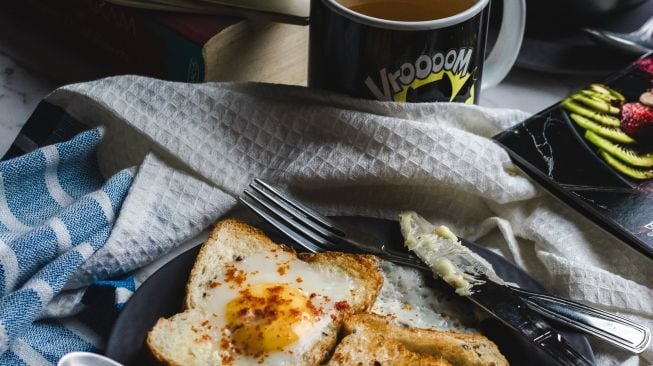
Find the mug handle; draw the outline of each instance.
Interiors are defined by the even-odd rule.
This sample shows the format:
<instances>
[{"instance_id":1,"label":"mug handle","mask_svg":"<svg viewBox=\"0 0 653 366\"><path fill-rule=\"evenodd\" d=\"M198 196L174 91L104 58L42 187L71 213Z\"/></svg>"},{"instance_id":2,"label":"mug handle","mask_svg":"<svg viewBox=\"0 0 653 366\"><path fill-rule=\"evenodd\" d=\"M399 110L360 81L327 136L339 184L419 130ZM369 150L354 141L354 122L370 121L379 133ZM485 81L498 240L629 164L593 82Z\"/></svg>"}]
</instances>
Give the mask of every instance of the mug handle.
<instances>
[{"instance_id":1,"label":"mug handle","mask_svg":"<svg viewBox=\"0 0 653 366\"><path fill-rule=\"evenodd\" d=\"M526 5L525 0L503 0L503 13L502 22L497 40L492 50L486 60L483 73L483 79L481 89L486 89L497 85L506 77L517 59L524 35L526 16Z\"/></svg>"}]
</instances>

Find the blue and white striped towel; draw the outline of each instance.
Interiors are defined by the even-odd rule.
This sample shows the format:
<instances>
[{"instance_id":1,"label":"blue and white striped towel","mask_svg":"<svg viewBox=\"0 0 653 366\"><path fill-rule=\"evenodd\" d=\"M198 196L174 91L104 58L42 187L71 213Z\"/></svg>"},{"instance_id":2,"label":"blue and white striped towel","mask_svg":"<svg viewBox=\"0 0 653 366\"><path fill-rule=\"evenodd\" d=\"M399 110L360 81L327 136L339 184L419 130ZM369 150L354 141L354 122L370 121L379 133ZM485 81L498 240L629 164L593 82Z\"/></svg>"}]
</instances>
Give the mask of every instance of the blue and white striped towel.
<instances>
[{"instance_id":1,"label":"blue and white striped towel","mask_svg":"<svg viewBox=\"0 0 653 366\"><path fill-rule=\"evenodd\" d=\"M44 147L13 159L0 162L0 365L18 365L55 364L62 355L71 351L94 350L93 334L76 320L40 320L40 316L46 305L57 295L83 262L104 245L112 229L114 222L133 180L132 170L122 170L105 181L97 166L96 148L103 136L102 129L92 129L81 133L68 141Z\"/></svg>"}]
</instances>

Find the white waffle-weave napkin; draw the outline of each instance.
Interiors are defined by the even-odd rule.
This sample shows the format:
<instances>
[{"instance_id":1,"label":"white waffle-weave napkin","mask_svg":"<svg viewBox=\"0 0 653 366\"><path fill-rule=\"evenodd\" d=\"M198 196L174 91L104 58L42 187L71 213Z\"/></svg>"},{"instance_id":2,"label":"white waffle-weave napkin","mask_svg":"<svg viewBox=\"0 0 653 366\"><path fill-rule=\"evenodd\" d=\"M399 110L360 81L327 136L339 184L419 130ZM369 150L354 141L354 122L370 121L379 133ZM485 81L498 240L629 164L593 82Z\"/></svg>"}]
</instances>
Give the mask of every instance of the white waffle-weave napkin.
<instances>
[{"instance_id":1,"label":"white waffle-weave napkin","mask_svg":"<svg viewBox=\"0 0 653 366\"><path fill-rule=\"evenodd\" d=\"M516 170L506 153L488 137L528 117L524 112L448 104L394 104L352 99L305 88L257 84L182 84L130 76L68 86L56 91L46 99L87 124L106 126L106 138L99 150L101 168L107 176L126 166L141 165L107 245L88 260L69 287L83 286L95 278L121 274L146 265L201 231L236 205L236 198L254 177L262 177L286 188L327 214L354 214L394 218L400 210L413 209L435 223L446 224L460 235L474 240L488 234L493 249L524 268L554 293L613 311L653 327L653 268L650 261L624 244L604 234L590 222L547 195ZM642 357L631 356L593 341L599 364L650 364L653 360L651 347ZM67 302L59 298L57 306L65 308Z\"/></svg>"}]
</instances>

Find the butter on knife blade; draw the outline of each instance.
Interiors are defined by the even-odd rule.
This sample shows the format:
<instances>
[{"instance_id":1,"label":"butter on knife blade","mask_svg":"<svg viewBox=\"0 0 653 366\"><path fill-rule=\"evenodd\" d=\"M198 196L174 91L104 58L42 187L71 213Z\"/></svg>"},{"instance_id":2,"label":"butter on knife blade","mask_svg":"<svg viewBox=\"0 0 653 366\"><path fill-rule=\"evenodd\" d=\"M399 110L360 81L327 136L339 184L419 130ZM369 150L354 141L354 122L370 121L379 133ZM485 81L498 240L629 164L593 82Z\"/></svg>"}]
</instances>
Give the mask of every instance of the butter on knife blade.
<instances>
[{"instance_id":1,"label":"butter on knife blade","mask_svg":"<svg viewBox=\"0 0 653 366\"><path fill-rule=\"evenodd\" d=\"M423 218L412 211L400 214L400 223L406 246L416 254L435 274L440 276L455 289L457 294L465 296L480 307L548 354L561 365L588 366L593 364L577 351L553 328L514 291L505 286L505 282L498 277L489 263L463 245L460 241L450 230L443 226L435 228Z\"/></svg>"},{"instance_id":2,"label":"butter on knife blade","mask_svg":"<svg viewBox=\"0 0 653 366\"><path fill-rule=\"evenodd\" d=\"M440 226L436 228L425 219L413 211L400 213L400 224L406 247L417 255L432 271L455 289L456 293L462 296L468 296L472 294L475 285L483 284L485 281L479 278L486 278L501 285L505 284L503 280L497 276L490 263L460 243L459 239L446 226Z\"/></svg>"}]
</instances>

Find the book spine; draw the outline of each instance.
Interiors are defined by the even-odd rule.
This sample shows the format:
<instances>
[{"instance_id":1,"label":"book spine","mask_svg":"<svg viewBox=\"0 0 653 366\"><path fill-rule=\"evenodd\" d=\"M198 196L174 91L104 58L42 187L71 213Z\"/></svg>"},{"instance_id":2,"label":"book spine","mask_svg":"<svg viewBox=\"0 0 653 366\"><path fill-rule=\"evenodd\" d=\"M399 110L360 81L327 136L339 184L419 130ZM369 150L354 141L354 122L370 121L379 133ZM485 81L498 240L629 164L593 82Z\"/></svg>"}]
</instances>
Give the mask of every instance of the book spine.
<instances>
[{"instance_id":1,"label":"book spine","mask_svg":"<svg viewBox=\"0 0 653 366\"><path fill-rule=\"evenodd\" d=\"M4 6L33 26L42 29L45 34L69 49L82 55L105 71L107 75L126 74L138 74L176 81L198 82L204 80L204 60L202 54L202 45L194 42L159 23L145 11L119 6L99 0L68 0L64 1L34 0L25 0L18 2L8 2Z\"/></svg>"},{"instance_id":2,"label":"book spine","mask_svg":"<svg viewBox=\"0 0 653 366\"><path fill-rule=\"evenodd\" d=\"M162 63L166 80L193 82L202 82L205 78L205 60L203 56L203 46L193 42L171 29L160 23L154 22L150 22L148 25L153 33L157 35L162 41L163 57L157 61Z\"/></svg>"}]
</instances>

